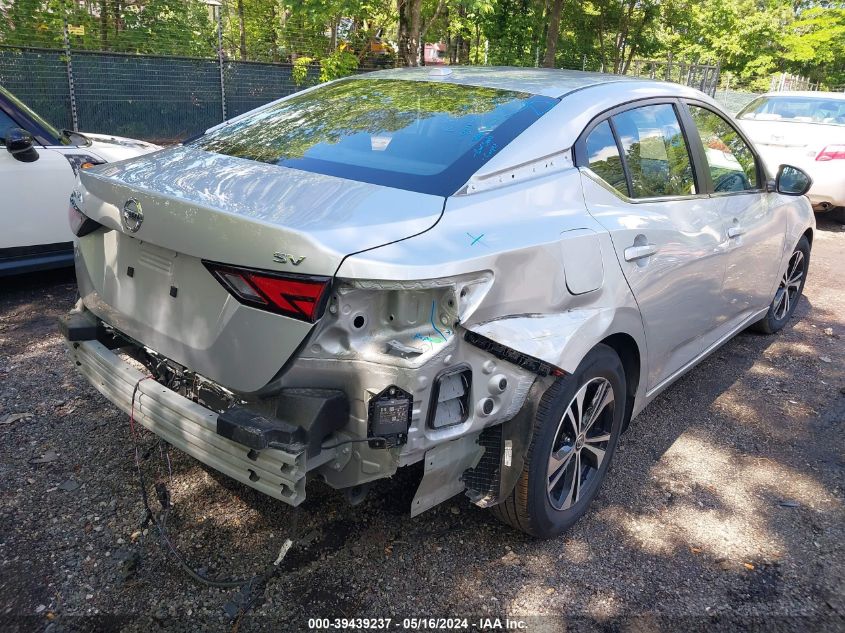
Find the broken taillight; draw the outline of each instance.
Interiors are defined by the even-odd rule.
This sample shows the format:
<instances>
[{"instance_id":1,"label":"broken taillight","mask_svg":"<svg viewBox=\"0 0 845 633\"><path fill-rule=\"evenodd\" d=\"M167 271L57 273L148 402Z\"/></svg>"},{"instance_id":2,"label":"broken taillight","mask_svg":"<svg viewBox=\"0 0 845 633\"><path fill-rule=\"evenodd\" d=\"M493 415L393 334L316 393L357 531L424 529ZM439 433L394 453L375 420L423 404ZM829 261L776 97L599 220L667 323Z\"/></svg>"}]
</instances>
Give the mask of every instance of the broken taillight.
<instances>
[{"instance_id":1,"label":"broken taillight","mask_svg":"<svg viewBox=\"0 0 845 633\"><path fill-rule=\"evenodd\" d=\"M321 316L328 294L331 277L286 274L203 261L204 265L239 302L246 305L308 322L314 322Z\"/></svg>"}]
</instances>

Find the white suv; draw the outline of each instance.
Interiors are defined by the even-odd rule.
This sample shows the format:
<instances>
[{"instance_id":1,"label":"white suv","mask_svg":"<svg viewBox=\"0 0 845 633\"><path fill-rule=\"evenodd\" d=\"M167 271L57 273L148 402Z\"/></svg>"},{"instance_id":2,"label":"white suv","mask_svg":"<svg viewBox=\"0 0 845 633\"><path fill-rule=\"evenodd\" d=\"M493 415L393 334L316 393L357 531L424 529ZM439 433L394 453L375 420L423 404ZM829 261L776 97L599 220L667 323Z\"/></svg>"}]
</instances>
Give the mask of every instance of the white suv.
<instances>
[{"instance_id":1,"label":"white suv","mask_svg":"<svg viewBox=\"0 0 845 633\"><path fill-rule=\"evenodd\" d=\"M3 202L0 211L0 276L73 265L72 234L67 221L68 200L79 169L130 158L159 149L156 145L136 140L104 135L82 134L56 129L0 85L0 145L5 145L6 151L0 150L0 189L3 193Z\"/></svg>"}]
</instances>

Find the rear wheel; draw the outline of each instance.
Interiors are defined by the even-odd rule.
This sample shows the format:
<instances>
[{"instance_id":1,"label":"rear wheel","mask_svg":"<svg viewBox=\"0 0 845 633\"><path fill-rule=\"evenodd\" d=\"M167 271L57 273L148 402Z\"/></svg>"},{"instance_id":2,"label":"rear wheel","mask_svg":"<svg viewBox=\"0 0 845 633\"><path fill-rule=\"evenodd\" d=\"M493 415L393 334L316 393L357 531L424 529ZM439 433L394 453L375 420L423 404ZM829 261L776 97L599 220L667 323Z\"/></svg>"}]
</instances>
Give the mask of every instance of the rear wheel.
<instances>
[{"instance_id":1,"label":"rear wheel","mask_svg":"<svg viewBox=\"0 0 845 633\"><path fill-rule=\"evenodd\" d=\"M809 267L810 253L810 245L806 237L802 236L789 259L786 269L780 281L774 298L765 317L752 326L759 331L769 334L773 334L783 328L793 313L798 302L801 298Z\"/></svg>"},{"instance_id":2,"label":"rear wheel","mask_svg":"<svg viewBox=\"0 0 845 633\"><path fill-rule=\"evenodd\" d=\"M510 496L491 510L498 518L516 528L537 537L547 538L559 535L577 521L585 512L595 496L606 473L617 444L626 411L626 382L623 366L618 356L610 347L599 344L589 353L574 374L559 379L543 395L535 420L532 437L521 476Z\"/></svg>"}]
</instances>

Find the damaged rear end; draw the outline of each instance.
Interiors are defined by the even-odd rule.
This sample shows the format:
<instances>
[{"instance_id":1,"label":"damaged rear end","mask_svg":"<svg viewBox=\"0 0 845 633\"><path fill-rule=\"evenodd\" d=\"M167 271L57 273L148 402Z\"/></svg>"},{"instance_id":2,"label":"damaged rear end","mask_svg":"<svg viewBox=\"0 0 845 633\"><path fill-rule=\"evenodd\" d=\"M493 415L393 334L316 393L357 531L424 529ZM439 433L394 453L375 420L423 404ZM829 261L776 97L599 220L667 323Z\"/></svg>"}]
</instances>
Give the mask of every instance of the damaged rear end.
<instances>
[{"instance_id":1,"label":"damaged rear end","mask_svg":"<svg viewBox=\"0 0 845 633\"><path fill-rule=\"evenodd\" d=\"M345 424L348 407L345 394L326 388L315 394L265 390L302 346L327 308L337 267L348 253L402 238L431 226L441 214L443 198L275 167L179 147L136 162L85 174L73 199L74 211L97 228L78 238L77 275L82 300L65 326L81 371L110 399L128 410L133 384L146 375L153 376L138 387L139 420L171 443L224 472L278 498L297 503L303 499L308 443L314 456L322 439ZM368 242L350 236L350 227L367 222L374 226ZM409 207L404 222L379 220L385 209ZM218 414L228 411L228 417L218 424ZM238 410L253 402L248 414Z\"/></svg>"},{"instance_id":2,"label":"damaged rear end","mask_svg":"<svg viewBox=\"0 0 845 633\"><path fill-rule=\"evenodd\" d=\"M537 377L555 372L554 366L468 334L460 325L477 309L493 284L493 272L482 265L413 281L388 281L390 276L343 274L342 264L352 256L424 234L440 221L448 197L489 159L555 103L554 99L504 90L404 81L377 82L361 79L333 84L271 105L210 132L196 142L83 173L71 202L71 221L77 232L76 263L81 300L60 325L78 368L101 393L169 443L243 483L295 506L304 501L306 475L315 476L357 500L370 482L392 475L397 468L426 459L426 476L411 509L416 514L460 492L484 464L482 430L516 417ZM476 501L483 505L484 486L475 486Z\"/></svg>"}]
</instances>

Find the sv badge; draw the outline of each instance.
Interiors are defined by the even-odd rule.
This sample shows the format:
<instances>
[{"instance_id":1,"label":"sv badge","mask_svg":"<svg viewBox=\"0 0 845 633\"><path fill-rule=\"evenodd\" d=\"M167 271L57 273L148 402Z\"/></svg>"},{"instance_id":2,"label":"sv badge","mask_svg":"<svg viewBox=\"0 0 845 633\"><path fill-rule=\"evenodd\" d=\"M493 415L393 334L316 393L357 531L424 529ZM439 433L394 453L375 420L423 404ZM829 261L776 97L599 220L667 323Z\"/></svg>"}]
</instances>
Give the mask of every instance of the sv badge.
<instances>
[{"instance_id":1,"label":"sv badge","mask_svg":"<svg viewBox=\"0 0 845 633\"><path fill-rule=\"evenodd\" d=\"M297 256L286 253L279 252L275 252L273 256L274 261L278 263L285 264L289 263L295 266L297 266L307 258L304 256Z\"/></svg>"}]
</instances>

